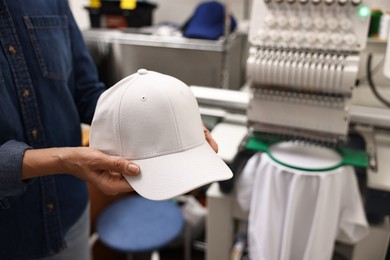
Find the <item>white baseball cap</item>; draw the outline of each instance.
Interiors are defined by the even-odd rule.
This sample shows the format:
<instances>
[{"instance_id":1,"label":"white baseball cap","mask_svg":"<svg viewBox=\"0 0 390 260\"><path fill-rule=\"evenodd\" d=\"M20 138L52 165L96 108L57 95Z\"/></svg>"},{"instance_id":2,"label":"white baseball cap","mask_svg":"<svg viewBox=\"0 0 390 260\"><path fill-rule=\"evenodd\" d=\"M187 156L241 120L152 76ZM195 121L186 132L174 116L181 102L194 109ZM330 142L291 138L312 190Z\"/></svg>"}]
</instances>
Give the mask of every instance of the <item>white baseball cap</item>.
<instances>
[{"instance_id":1,"label":"white baseball cap","mask_svg":"<svg viewBox=\"0 0 390 260\"><path fill-rule=\"evenodd\" d=\"M141 174L137 176L124 176L137 193L146 198L154 200L163 200L172 198L209 183L228 179L232 177L232 172L224 162L214 151L205 139L201 119L197 102L189 87L181 81L173 77L141 68L137 73L128 76L104 92L98 101L90 132L90 146L112 155L129 159L136 164L140 166Z\"/></svg>"}]
</instances>

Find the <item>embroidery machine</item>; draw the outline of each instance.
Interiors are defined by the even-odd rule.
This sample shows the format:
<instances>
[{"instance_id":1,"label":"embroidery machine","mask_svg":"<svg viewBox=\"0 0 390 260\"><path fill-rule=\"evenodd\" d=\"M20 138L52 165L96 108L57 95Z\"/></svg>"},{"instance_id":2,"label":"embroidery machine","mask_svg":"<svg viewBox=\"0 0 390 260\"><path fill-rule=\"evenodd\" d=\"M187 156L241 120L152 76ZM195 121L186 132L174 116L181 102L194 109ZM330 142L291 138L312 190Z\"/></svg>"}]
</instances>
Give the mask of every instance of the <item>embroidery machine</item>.
<instances>
[{"instance_id":1,"label":"embroidery machine","mask_svg":"<svg viewBox=\"0 0 390 260\"><path fill-rule=\"evenodd\" d=\"M248 82L241 92L192 86L193 91L198 100L204 120L212 119L214 137L220 145L220 154L227 163L234 164L237 154L253 138L252 133L270 134L282 139L296 139L318 144L342 148L348 141L350 134L357 133L364 139L367 156L367 191L366 196L367 210L375 210L369 203L383 206L379 213L385 216L379 225L372 225L369 237L353 246L349 253L350 259L384 259L390 235L389 215L390 173L390 164L386 158L390 158L390 110L386 108L365 106L354 101L353 92L362 69L360 67L365 52L373 52L375 42L369 42L367 47L367 34L370 12L370 1L351 0L254 0L249 30L249 50L246 68ZM208 202L209 206L206 259L228 259L233 237L233 219L247 219L245 214L240 211L228 189L224 189L214 184L208 189ZM378 53L384 53L384 43ZM384 76L389 72L385 66Z\"/></svg>"}]
</instances>

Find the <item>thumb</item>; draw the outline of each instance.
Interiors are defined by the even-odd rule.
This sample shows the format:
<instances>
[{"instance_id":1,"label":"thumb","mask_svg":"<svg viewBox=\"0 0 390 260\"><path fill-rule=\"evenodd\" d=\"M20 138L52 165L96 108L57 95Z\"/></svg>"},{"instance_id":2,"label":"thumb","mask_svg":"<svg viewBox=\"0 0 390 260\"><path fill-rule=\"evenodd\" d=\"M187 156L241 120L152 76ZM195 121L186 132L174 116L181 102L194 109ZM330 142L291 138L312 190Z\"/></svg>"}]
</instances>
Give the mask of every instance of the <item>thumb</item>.
<instances>
[{"instance_id":1,"label":"thumb","mask_svg":"<svg viewBox=\"0 0 390 260\"><path fill-rule=\"evenodd\" d=\"M139 166L126 159L123 158L113 157L110 156L110 158L108 162L108 166L110 167L108 170L120 173L126 175L132 176L137 175L139 174L140 170Z\"/></svg>"}]
</instances>

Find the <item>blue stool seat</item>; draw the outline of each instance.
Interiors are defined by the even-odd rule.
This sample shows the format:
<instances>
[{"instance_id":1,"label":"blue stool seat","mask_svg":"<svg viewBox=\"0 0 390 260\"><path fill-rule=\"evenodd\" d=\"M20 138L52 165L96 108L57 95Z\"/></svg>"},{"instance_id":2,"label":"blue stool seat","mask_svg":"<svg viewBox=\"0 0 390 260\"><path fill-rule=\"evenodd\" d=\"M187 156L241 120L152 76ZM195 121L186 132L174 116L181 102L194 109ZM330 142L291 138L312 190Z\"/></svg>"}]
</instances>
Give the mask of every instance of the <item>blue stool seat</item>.
<instances>
[{"instance_id":1,"label":"blue stool seat","mask_svg":"<svg viewBox=\"0 0 390 260\"><path fill-rule=\"evenodd\" d=\"M137 195L134 195L113 203L98 217L96 229L100 239L104 244L113 249L124 252L129 253L148 252L160 249L161 247L165 246L179 236L184 226L184 219L179 206L170 201L152 201Z\"/></svg>"}]
</instances>

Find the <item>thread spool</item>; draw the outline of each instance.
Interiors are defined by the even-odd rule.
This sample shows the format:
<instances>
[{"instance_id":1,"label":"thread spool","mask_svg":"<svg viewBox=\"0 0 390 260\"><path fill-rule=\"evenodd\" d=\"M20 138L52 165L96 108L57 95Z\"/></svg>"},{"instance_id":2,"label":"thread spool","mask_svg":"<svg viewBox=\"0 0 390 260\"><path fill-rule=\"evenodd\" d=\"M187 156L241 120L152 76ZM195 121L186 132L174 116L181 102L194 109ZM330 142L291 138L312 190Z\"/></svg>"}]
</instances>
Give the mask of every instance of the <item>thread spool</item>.
<instances>
[{"instance_id":1,"label":"thread spool","mask_svg":"<svg viewBox=\"0 0 390 260\"><path fill-rule=\"evenodd\" d=\"M371 12L371 17L369 31L369 37L376 38L378 37L379 32L379 28L381 17L383 14L383 12L378 8L373 8Z\"/></svg>"},{"instance_id":2,"label":"thread spool","mask_svg":"<svg viewBox=\"0 0 390 260\"><path fill-rule=\"evenodd\" d=\"M91 8L95 8L97 9L101 7L101 5L102 5L100 0L90 0L89 3L89 7Z\"/></svg>"},{"instance_id":3,"label":"thread spool","mask_svg":"<svg viewBox=\"0 0 390 260\"><path fill-rule=\"evenodd\" d=\"M136 9L137 3L137 1L135 0L121 0L120 3L120 8L123 10L132 10Z\"/></svg>"}]
</instances>

